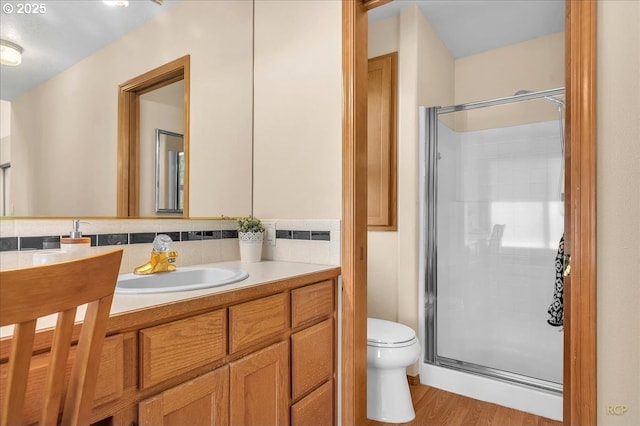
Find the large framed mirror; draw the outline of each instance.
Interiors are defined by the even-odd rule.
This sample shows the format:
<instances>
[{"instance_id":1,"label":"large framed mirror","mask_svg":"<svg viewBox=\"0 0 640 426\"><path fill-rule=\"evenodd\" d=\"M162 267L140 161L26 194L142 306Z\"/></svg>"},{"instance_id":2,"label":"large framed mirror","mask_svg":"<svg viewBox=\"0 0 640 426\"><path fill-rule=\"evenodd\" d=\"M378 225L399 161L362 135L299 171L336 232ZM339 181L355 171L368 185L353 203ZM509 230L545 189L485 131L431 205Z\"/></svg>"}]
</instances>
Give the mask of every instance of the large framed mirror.
<instances>
[{"instance_id":1,"label":"large framed mirror","mask_svg":"<svg viewBox=\"0 0 640 426\"><path fill-rule=\"evenodd\" d=\"M155 134L155 213L182 213L184 208L185 168L184 135L166 130L156 129Z\"/></svg>"},{"instance_id":2,"label":"large framed mirror","mask_svg":"<svg viewBox=\"0 0 640 426\"><path fill-rule=\"evenodd\" d=\"M155 214L154 198L155 168L140 165L141 194L149 210L140 209L136 214L118 212L118 177L123 173L118 164L118 88L122 83L186 55L191 56L190 121L180 133L189 134L188 195L184 217L240 216L251 210L251 168L253 104L253 2L220 1L210 2L165 0L163 6L151 1L133 1L125 8L110 7L99 0L48 3L46 16L2 15L1 38L10 37L24 48L21 66L3 67L1 74L2 144L0 164L10 163L5 214L11 217L162 217L168 214ZM103 44L74 57L62 68L37 61L75 53L74 42L87 44L96 35L104 36ZM20 82L26 74L54 71L28 88ZM154 140L151 136L145 140L150 144L149 153L141 157L142 161L154 163ZM66 37L64 43L56 43L57 36ZM82 28L88 33L69 33ZM162 129L177 131L162 125L155 125ZM129 26L134 17L141 18Z\"/></svg>"}]
</instances>

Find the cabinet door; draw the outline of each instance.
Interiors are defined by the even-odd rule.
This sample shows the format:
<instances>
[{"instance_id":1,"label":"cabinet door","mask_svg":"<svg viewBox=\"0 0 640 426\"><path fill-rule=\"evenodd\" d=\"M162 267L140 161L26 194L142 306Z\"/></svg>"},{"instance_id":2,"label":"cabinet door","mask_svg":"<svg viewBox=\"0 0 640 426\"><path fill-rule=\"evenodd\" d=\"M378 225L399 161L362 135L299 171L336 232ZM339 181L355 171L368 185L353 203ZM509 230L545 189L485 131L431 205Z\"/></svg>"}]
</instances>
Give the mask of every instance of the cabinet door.
<instances>
[{"instance_id":1,"label":"cabinet door","mask_svg":"<svg viewBox=\"0 0 640 426\"><path fill-rule=\"evenodd\" d=\"M397 51L368 60L368 95L367 102L368 106L367 135L368 169L367 180L368 184L367 199L368 231L396 231L397 227L397 150L396 133Z\"/></svg>"},{"instance_id":2,"label":"cabinet door","mask_svg":"<svg viewBox=\"0 0 640 426\"><path fill-rule=\"evenodd\" d=\"M291 336L292 352L291 372L292 370L292 398L296 400L324 382L332 378L334 367L334 357L333 342L334 336L332 319L328 319L307 329L301 331Z\"/></svg>"},{"instance_id":3,"label":"cabinet door","mask_svg":"<svg viewBox=\"0 0 640 426\"><path fill-rule=\"evenodd\" d=\"M228 425L229 421L228 403L229 399L229 367L225 366L165 391L160 394L143 401L139 405L139 425L161 426L174 425L178 426L185 425L199 426Z\"/></svg>"},{"instance_id":4,"label":"cabinet door","mask_svg":"<svg viewBox=\"0 0 640 426\"><path fill-rule=\"evenodd\" d=\"M292 406L291 411L291 424L295 426L330 426L335 424L334 401L334 388L333 381L328 381L320 387Z\"/></svg>"},{"instance_id":5,"label":"cabinet door","mask_svg":"<svg viewBox=\"0 0 640 426\"><path fill-rule=\"evenodd\" d=\"M237 361L230 364L230 424L247 426L252 425L285 425L289 423L288 415L289 393L289 354L288 342L281 342L249 355Z\"/></svg>"}]
</instances>

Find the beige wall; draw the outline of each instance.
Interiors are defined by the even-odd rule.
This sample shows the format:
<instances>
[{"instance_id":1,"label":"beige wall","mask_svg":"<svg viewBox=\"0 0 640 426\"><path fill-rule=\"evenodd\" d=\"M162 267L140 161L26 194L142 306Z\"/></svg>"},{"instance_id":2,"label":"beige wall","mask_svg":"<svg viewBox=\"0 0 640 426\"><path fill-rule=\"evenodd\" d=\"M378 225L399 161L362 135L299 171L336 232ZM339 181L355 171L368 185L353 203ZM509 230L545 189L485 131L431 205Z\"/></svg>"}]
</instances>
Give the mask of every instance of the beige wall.
<instances>
[{"instance_id":1,"label":"beige wall","mask_svg":"<svg viewBox=\"0 0 640 426\"><path fill-rule=\"evenodd\" d=\"M560 32L520 43L495 49L466 57L456 60L455 73L456 86L455 103L457 104L509 96L521 89L534 91L560 87L564 87L564 33Z\"/></svg>"},{"instance_id":2,"label":"beige wall","mask_svg":"<svg viewBox=\"0 0 640 426\"><path fill-rule=\"evenodd\" d=\"M597 152L597 302L598 425L640 425L640 165L640 2L634 1L598 1L597 44L598 69L597 110L598 117ZM629 408L626 414L618 416L607 413L607 405L625 404Z\"/></svg>"},{"instance_id":3,"label":"beige wall","mask_svg":"<svg viewBox=\"0 0 640 426\"><path fill-rule=\"evenodd\" d=\"M251 138L252 2L222 1L183 1L173 6L164 13L75 65L13 102L12 136L14 169L13 174L15 215L31 215L114 216L116 211L116 167L117 88L119 84L163 64L187 54L191 55L190 137L191 141L190 212L192 216L242 215L251 212Z\"/></svg>"},{"instance_id":4,"label":"beige wall","mask_svg":"<svg viewBox=\"0 0 640 426\"><path fill-rule=\"evenodd\" d=\"M11 103L0 99L0 164L10 163L11 159L10 143L11 125L10 119L11 109ZM1 175L0 180L0 203L5 203L4 205L8 205L10 202L10 169L6 169L4 174ZM0 204L0 215L4 215L4 206Z\"/></svg>"},{"instance_id":5,"label":"beige wall","mask_svg":"<svg viewBox=\"0 0 640 426\"><path fill-rule=\"evenodd\" d=\"M10 102L4 100L0 100L0 140L3 140L10 135L10 122L11 106Z\"/></svg>"},{"instance_id":6,"label":"beige wall","mask_svg":"<svg viewBox=\"0 0 640 426\"><path fill-rule=\"evenodd\" d=\"M455 64L455 104L459 104L511 96L519 90L537 91L564 87L564 33L561 32L458 59ZM543 100L536 100L489 108L479 109L455 113L455 127L457 131L468 131L510 126L535 122L556 120L558 116L557 105Z\"/></svg>"},{"instance_id":7,"label":"beige wall","mask_svg":"<svg viewBox=\"0 0 640 426\"><path fill-rule=\"evenodd\" d=\"M399 51L398 93L398 232L368 232L368 306L369 316L399 321L418 329L418 262L418 213L417 209L418 181L418 123L417 106L422 105L446 105L453 102L454 88L454 60L444 46L429 23L415 6L401 10L400 16L371 23L369 30L369 58L394 51Z\"/></svg>"},{"instance_id":8,"label":"beige wall","mask_svg":"<svg viewBox=\"0 0 640 426\"><path fill-rule=\"evenodd\" d=\"M367 292L368 300L368 316L376 318L381 318L396 321L398 316L397 295L398 269L398 232L368 232ZM400 16L396 16L371 23L368 28L369 40L368 52L370 58L393 52L399 52L400 39Z\"/></svg>"},{"instance_id":9,"label":"beige wall","mask_svg":"<svg viewBox=\"0 0 640 426\"><path fill-rule=\"evenodd\" d=\"M341 3L333 0L318 1L278 1L256 2L255 34L256 38L255 65L254 176L254 214L263 218L336 219L341 218L341 149L342 145L341 126L342 115L341 32Z\"/></svg>"},{"instance_id":10,"label":"beige wall","mask_svg":"<svg viewBox=\"0 0 640 426\"><path fill-rule=\"evenodd\" d=\"M446 105L452 103L454 98L454 59L442 43L428 21L416 7L401 10L401 29L400 48L404 58L400 61L401 67L408 65L399 74L400 94L401 98L399 111L400 115L398 169L398 213L399 223L398 244L398 320L418 330L418 264L419 233L418 210L418 150L418 106Z\"/></svg>"}]
</instances>

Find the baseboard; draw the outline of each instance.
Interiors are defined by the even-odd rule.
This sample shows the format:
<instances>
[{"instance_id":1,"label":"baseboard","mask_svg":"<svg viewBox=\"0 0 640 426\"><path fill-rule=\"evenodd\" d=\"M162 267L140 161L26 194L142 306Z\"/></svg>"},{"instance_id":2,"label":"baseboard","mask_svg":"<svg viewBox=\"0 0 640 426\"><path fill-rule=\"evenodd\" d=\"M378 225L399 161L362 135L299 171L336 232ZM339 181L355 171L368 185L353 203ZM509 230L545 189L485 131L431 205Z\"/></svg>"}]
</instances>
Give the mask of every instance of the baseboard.
<instances>
[{"instance_id":1,"label":"baseboard","mask_svg":"<svg viewBox=\"0 0 640 426\"><path fill-rule=\"evenodd\" d=\"M414 376L410 375L407 375L408 384L411 386L420 385L420 378L419 374L418 374Z\"/></svg>"}]
</instances>

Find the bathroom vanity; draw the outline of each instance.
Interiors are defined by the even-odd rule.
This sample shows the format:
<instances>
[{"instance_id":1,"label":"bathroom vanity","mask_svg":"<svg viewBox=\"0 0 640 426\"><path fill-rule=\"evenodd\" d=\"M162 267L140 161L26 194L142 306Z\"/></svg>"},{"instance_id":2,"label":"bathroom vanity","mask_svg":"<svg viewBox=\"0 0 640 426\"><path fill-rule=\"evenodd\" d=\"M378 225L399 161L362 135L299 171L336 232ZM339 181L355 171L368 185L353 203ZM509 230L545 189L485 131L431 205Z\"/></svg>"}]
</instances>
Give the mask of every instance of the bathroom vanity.
<instances>
[{"instance_id":1,"label":"bathroom vanity","mask_svg":"<svg viewBox=\"0 0 640 426\"><path fill-rule=\"evenodd\" d=\"M225 263L246 270L250 275L246 280L226 286L201 290L147 295L115 295L103 351L91 422L106 425L152 425L301 424L336 424L337 308L337 286L340 268L333 266L266 261L253 264ZM45 376L52 333L44 323L37 334L33 350L38 354L32 363L27 396L25 425L37 421L41 388ZM10 336L4 337L0 343L0 378L4 389ZM80 330L76 324L75 341Z\"/></svg>"}]
</instances>

